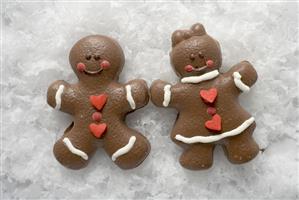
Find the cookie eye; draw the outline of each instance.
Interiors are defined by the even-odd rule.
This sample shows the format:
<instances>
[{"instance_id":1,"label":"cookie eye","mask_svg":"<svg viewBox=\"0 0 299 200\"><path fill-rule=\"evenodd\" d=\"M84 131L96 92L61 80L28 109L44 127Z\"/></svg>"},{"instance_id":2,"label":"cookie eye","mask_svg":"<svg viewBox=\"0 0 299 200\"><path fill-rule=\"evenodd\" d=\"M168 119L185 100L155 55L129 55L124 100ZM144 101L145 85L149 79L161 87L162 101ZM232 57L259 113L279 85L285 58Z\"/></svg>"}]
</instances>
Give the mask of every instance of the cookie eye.
<instances>
[{"instance_id":1,"label":"cookie eye","mask_svg":"<svg viewBox=\"0 0 299 200\"><path fill-rule=\"evenodd\" d=\"M194 53L190 54L190 60L194 60L195 59L195 55L193 54Z\"/></svg>"},{"instance_id":2,"label":"cookie eye","mask_svg":"<svg viewBox=\"0 0 299 200\"><path fill-rule=\"evenodd\" d=\"M204 58L204 56L202 52L200 52L198 53L199 57L200 58Z\"/></svg>"},{"instance_id":3,"label":"cookie eye","mask_svg":"<svg viewBox=\"0 0 299 200\"><path fill-rule=\"evenodd\" d=\"M100 60L101 56L100 58L100 55L95 55L94 58L96 60Z\"/></svg>"},{"instance_id":4,"label":"cookie eye","mask_svg":"<svg viewBox=\"0 0 299 200\"><path fill-rule=\"evenodd\" d=\"M86 60L90 60L91 59L91 55L86 55L85 58Z\"/></svg>"}]
</instances>

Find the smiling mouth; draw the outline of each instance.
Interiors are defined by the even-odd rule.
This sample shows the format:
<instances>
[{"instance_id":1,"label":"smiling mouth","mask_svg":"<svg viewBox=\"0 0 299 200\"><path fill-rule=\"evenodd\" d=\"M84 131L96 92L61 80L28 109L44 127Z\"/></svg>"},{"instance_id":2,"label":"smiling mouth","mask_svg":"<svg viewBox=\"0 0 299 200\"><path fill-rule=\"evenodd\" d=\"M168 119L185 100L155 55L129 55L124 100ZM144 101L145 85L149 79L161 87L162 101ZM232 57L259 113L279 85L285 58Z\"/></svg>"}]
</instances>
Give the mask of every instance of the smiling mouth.
<instances>
[{"instance_id":1,"label":"smiling mouth","mask_svg":"<svg viewBox=\"0 0 299 200\"><path fill-rule=\"evenodd\" d=\"M197 68L198 67L194 68L193 67L193 71L194 71L198 72L203 70L207 68L206 64L205 66L204 66Z\"/></svg>"},{"instance_id":2,"label":"smiling mouth","mask_svg":"<svg viewBox=\"0 0 299 200\"><path fill-rule=\"evenodd\" d=\"M85 69L84 70L85 73L89 75L94 75L99 73L104 69L102 68L99 69L95 71L92 71Z\"/></svg>"}]
</instances>

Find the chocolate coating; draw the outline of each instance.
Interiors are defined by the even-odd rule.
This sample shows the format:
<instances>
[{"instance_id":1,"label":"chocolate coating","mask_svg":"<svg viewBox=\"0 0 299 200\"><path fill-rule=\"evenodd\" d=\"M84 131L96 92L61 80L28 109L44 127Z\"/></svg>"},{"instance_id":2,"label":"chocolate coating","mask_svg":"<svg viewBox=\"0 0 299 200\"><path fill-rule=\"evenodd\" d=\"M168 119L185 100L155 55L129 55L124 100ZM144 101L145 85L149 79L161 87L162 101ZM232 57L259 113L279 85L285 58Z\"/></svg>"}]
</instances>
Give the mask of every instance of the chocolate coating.
<instances>
[{"instance_id":1,"label":"chocolate coating","mask_svg":"<svg viewBox=\"0 0 299 200\"><path fill-rule=\"evenodd\" d=\"M227 137L214 142L202 143L203 142L186 143L178 140L175 136L180 135L189 138L196 136L213 136L230 131L237 128L245 121L251 118L250 114L242 108L238 101L238 95L242 92L236 85L234 81L233 73L237 72L242 76L241 81L249 87L253 85L257 79L257 73L251 64L247 61L243 61L233 66L228 72L197 83L177 83L171 87L171 98L168 106L177 109L179 113L171 133L171 139L178 145L185 149L180 158L180 164L187 169L195 170L206 169L212 166L213 160L213 153L214 147L218 144L222 146L226 155L230 162L237 164L244 163L251 160L258 154L259 150L258 146L252 137L253 132L256 126L255 121L238 135ZM175 31L172 37L173 47L170 56L172 66L179 77L202 76L209 72L215 71L221 67L221 52L219 43L208 35L201 24L195 24L188 30L183 30ZM155 80L150 89L152 103L153 102L156 106L163 107L164 95L165 94L164 87L170 83L159 80ZM210 130L206 127L205 123L211 119L211 115L206 110L211 107L215 109L216 113L222 118L220 132ZM211 104L207 103L202 100L199 91L212 89L210 88L216 88L217 92L217 99ZM205 65L204 58L210 59L214 62L214 66L203 70L199 72L188 72L184 71L184 66L191 65L201 67ZM195 55L195 58L190 59L191 54ZM205 56L198 55L199 52Z\"/></svg>"},{"instance_id":2,"label":"chocolate coating","mask_svg":"<svg viewBox=\"0 0 299 200\"><path fill-rule=\"evenodd\" d=\"M127 114L146 105L149 101L148 88L145 81L140 79L132 80L125 84L116 82L124 64L124 54L119 44L114 40L106 36L98 35L91 35L80 40L72 47L69 58L71 66L79 79L78 83L74 84L69 84L64 81L56 81L48 88L47 99L49 105L55 107L57 103L56 98L59 86L63 85L64 89L61 95L61 105L60 110L74 116L74 121L66 130L63 136L55 143L53 151L55 156L60 163L66 167L73 169L80 169L86 166L100 144L105 150L110 157L118 150L127 145L131 137L135 135L136 141L130 150L126 153L118 157L115 162L121 169L130 169L138 166L146 158L150 151L150 145L147 139L140 133L128 127L124 122ZM92 104L89 96L105 94L109 97L101 110L97 110ZM107 129L100 138L95 137L91 132L89 126L91 123L107 125ZM93 74L77 71L77 63L84 63L87 71L96 71L102 68L100 64L103 61L108 61L111 65L106 69L102 69L99 73ZM88 156L87 160L71 152L67 146L63 141L64 138L68 138L74 147L82 151ZM131 94L136 106L133 110L128 101L126 88L129 84L131 88ZM100 122L93 120L93 114L100 111L101 115Z\"/></svg>"}]
</instances>

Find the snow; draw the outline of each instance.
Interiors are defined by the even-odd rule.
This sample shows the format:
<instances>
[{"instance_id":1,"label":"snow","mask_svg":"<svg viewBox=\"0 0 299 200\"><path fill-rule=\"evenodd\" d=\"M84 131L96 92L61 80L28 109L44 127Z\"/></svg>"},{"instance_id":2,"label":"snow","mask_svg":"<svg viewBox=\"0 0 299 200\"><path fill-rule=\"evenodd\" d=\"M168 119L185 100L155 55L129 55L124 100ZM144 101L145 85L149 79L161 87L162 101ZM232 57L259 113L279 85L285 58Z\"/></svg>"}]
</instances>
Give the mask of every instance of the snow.
<instances>
[{"instance_id":1,"label":"snow","mask_svg":"<svg viewBox=\"0 0 299 200\"><path fill-rule=\"evenodd\" d=\"M292 199L299 198L298 185L298 136L299 132L298 65L298 7L297 3L271 3L253 2L247 3L178 1L170 3L164 2L83 2L79 3L71 2L46 1L16 2L4 2L1 13L2 19L2 78L1 165L2 199L212 199L255 199L259 198L272 199ZM181 167L178 161L181 151L168 137L176 116L175 110L154 107L151 103L143 109L139 110L128 116L127 121L130 126L142 132L150 140L152 147L150 155L144 163L136 169L126 171L120 170L100 148L87 168L77 171L72 171L61 166L55 159L52 152L53 145L69 124L72 118L66 114L54 110L46 104L46 91L49 84L56 80L62 79L71 82L76 82L76 78L68 63L68 53L73 44L82 37L91 34L101 34L108 35L119 41L126 55L126 64L120 78L121 83L141 77L149 83L158 78L174 83L178 80L169 63L170 39L173 30L189 27L196 22L203 23L208 33L220 42L223 54L223 71L241 60L250 60L260 75L258 81L249 94L243 94L240 99L242 105L256 118L257 126L254 136L264 151L253 161L244 165L233 165L228 162L221 148L215 150L213 167L206 171L190 171Z\"/></svg>"}]
</instances>

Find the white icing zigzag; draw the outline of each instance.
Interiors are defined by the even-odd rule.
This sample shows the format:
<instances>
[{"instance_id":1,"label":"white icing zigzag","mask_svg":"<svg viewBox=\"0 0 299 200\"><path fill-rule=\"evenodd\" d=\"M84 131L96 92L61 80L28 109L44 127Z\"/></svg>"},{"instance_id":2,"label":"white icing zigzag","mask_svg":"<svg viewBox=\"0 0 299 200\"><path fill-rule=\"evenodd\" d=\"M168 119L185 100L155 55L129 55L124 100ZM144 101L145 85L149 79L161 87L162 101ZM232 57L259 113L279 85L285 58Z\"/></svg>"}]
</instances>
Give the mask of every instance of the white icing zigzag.
<instances>
[{"instance_id":1,"label":"white icing zigzag","mask_svg":"<svg viewBox=\"0 0 299 200\"><path fill-rule=\"evenodd\" d=\"M206 136L195 136L188 138L190 137L185 137L179 134L175 136L175 140L176 138L177 140L187 144L200 143L210 143L218 141L224 138L233 136L237 135L241 133L249 127L249 126L256 120L252 117L247 120L243 122L240 126L230 131L228 131L218 135Z\"/></svg>"},{"instance_id":2,"label":"white icing zigzag","mask_svg":"<svg viewBox=\"0 0 299 200\"><path fill-rule=\"evenodd\" d=\"M119 156L121 156L129 152L133 147L136 140L136 137L135 136L131 136L128 143L123 147L119 149L114 153L113 154L111 158L114 162Z\"/></svg>"},{"instance_id":3,"label":"white icing zigzag","mask_svg":"<svg viewBox=\"0 0 299 200\"><path fill-rule=\"evenodd\" d=\"M88 155L84 152L74 147L69 138L65 137L63 140L64 143L70 151L71 152L76 155L80 156L81 157L85 160L88 160Z\"/></svg>"},{"instance_id":4,"label":"white icing zigzag","mask_svg":"<svg viewBox=\"0 0 299 200\"><path fill-rule=\"evenodd\" d=\"M61 107L61 96L64 90L64 85L59 85L59 87L55 95L55 99L56 103L55 109L59 110Z\"/></svg>"},{"instance_id":5,"label":"white icing zigzag","mask_svg":"<svg viewBox=\"0 0 299 200\"><path fill-rule=\"evenodd\" d=\"M134 109L136 108L136 105L134 100L132 96L131 90L131 86L130 85L126 85L125 89L126 87L126 98L128 102L129 103L131 108Z\"/></svg>"},{"instance_id":6,"label":"white icing zigzag","mask_svg":"<svg viewBox=\"0 0 299 200\"><path fill-rule=\"evenodd\" d=\"M242 77L240 73L239 72L235 72L233 73L234 81L234 82L237 88L239 88L241 91L246 93L249 92L250 88L251 87L249 87L245 84L243 83L241 79Z\"/></svg>"},{"instance_id":7,"label":"white icing zigzag","mask_svg":"<svg viewBox=\"0 0 299 200\"><path fill-rule=\"evenodd\" d=\"M171 98L171 93L170 88L171 90L171 85L168 84L164 86L164 97L163 106L166 107L169 105Z\"/></svg>"}]
</instances>

